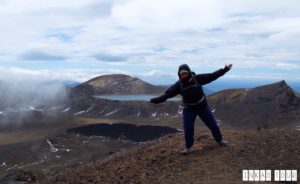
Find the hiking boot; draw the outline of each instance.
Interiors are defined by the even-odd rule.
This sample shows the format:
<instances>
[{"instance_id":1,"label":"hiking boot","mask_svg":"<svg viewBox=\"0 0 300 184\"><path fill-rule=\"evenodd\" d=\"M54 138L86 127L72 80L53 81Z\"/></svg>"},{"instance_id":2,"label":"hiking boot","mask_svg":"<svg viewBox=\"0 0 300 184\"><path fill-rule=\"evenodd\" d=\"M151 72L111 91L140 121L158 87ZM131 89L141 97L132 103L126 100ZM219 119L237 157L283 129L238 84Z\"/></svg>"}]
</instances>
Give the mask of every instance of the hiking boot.
<instances>
[{"instance_id":1,"label":"hiking boot","mask_svg":"<svg viewBox=\"0 0 300 184\"><path fill-rule=\"evenodd\" d=\"M224 140L221 140L221 141L217 143L221 146L228 146L228 141Z\"/></svg>"},{"instance_id":2,"label":"hiking boot","mask_svg":"<svg viewBox=\"0 0 300 184\"><path fill-rule=\"evenodd\" d=\"M185 155L189 154L191 151L189 148L184 148L184 150L180 152L180 154Z\"/></svg>"}]
</instances>

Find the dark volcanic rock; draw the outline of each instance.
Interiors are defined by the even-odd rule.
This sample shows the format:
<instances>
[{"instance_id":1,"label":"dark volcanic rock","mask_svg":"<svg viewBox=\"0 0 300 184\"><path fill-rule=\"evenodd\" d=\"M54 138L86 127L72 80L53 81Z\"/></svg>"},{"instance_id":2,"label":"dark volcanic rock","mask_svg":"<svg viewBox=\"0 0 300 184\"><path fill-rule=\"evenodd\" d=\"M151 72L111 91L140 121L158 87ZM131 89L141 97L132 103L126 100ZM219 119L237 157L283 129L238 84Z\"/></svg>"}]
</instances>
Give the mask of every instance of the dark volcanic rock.
<instances>
[{"instance_id":1,"label":"dark volcanic rock","mask_svg":"<svg viewBox=\"0 0 300 184\"><path fill-rule=\"evenodd\" d=\"M300 107L300 98L296 96L292 89L283 81L280 82L251 89L225 90L209 96L209 102L215 110L217 117L230 126L237 127L260 127L264 128L273 127L288 127L290 126L295 127L299 121Z\"/></svg>"},{"instance_id":2,"label":"dark volcanic rock","mask_svg":"<svg viewBox=\"0 0 300 184\"><path fill-rule=\"evenodd\" d=\"M172 128L163 126L159 126L143 125L140 126L128 124L121 124L115 123L117 124L96 124L78 127L76 128L69 129L68 132L74 133L78 133L87 136L101 136L109 138L116 139L129 140L137 142L143 142L156 139L167 134L174 133L178 132L177 129Z\"/></svg>"},{"instance_id":3,"label":"dark volcanic rock","mask_svg":"<svg viewBox=\"0 0 300 184\"><path fill-rule=\"evenodd\" d=\"M81 97L71 101L72 112L76 115L81 115L87 117L97 117L112 118L110 117L117 118L156 118L170 116L174 116L176 115L179 102L172 101L168 102L158 105L154 105L149 102L145 101L116 101L110 100L100 99L89 97L83 98L85 97Z\"/></svg>"}]
</instances>

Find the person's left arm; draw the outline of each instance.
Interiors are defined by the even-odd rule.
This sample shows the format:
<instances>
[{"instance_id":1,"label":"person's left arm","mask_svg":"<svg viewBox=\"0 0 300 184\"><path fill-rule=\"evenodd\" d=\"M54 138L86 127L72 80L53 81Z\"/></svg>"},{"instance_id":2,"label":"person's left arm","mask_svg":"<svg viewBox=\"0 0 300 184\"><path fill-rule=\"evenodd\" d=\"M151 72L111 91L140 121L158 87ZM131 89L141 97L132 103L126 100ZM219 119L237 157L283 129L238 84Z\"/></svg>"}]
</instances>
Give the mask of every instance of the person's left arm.
<instances>
[{"instance_id":1,"label":"person's left arm","mask_svg":"<svg viewBox=\"0 0 300 184\"><path fill-rule=\"evenodd\" d=\"M232 68L232 64L228 64L230 65L225 65L225 67L216 71L212 73L203 74L199 74L195 76L196 80L198 81L200 85L204 85L209 83L217 79L222 76L226 73Z\"/></svg>"},{"instance_id":2,"label":"person's left arm","mask_svg":"<svg viewBox=\"0 0 300 184\"><path fill-rule=\"evenodd\" d=\"M150 102L156 104L158 104L164 102L169 98L171 98L179 94L181 89L180 86L180 81L177 81L177 82L167 89L164 94L158 97L150 99Z\"/></svg>"}]
</instances>

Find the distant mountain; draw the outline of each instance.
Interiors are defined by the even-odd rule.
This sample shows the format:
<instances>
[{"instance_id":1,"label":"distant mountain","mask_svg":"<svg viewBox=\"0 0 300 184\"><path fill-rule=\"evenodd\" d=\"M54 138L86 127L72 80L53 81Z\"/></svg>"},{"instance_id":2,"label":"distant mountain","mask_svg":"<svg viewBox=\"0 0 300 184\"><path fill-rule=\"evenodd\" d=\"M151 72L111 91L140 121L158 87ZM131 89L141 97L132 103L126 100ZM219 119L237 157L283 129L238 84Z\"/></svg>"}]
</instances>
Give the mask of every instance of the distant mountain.
<instances>
[{"instance_id":1,"label":"distant mountain","mask_svg":"<svg viewBox=\"0 0 300 184\"><path fill-rule=\"evenodd\" d=\"M295 129L296 126L300 125L300 99L288 85L283 81L250 89L234 89L221 91L207 96L208 101L221 126L226 127L249 128L259 128L280 127L291 128ZM146 101L117 101L98 99L94 98L91 96L78 96L72 99L69 105L71 109L70 112L77 116L103 118L123 118L162 119L169 118L177 121L181 121L181 117L177 113L177 109L181 102L179 101L170 101L157 105L152 104Z\"/></svg>"},{"instance_id":2,"label":"distant mountain","mask_svg":"<svg viewBox=\"0 0 300 184\"><path fill-rule=\"evenodd\" d=\"M215 93L216 92L212 90L205 87L203 87L204 92L207 96L208 95Z\"/></svg>"},{"instance_id":3,"label":"distant mountain","mask_svg":"<svg viewBox=\"0 0 300 184\"><path fill-rule=\"evenodd\" d=\"M274 83L278 81L268 80L250 80L238 79L230 80L220 79L206 85L204 86L215 91L219 91L227 89L231 89L250 88L254 88L258 86L261 86ZM293 90L299 93L300 91L300 82L298 81L285 81Z\"/></svg>"},{"instance_id":4,"label":"distant mountain","mask_svg":"<svg viewBox=\"0 0 300 184\"><path fill-rule=\"evenodd\" d=\"M263 128L274 127L295 127L300 124L300 99L286 83L284 80L276 83L258 87L251 89L245 89L223 90L208 97L209 101L217 116L223 123L233 127L259 127Z\"/></svg>"},{"instance_id":5,"label":"distant mountain","mask_svg":"<svg viewBox=\"0 0 300 184\"><path fill-rule=\"evenodd\" d=\"M165 87L161 86L155 86L148 83L137 78L134 78L130 76L121 74L115 74L111 75L105 75L94 78L75 87L74 90L75 91L80 93L84 93L90 95L131 95L152 94L160 94L164 92L165 91Z\"/></svg>"}]
</instances>

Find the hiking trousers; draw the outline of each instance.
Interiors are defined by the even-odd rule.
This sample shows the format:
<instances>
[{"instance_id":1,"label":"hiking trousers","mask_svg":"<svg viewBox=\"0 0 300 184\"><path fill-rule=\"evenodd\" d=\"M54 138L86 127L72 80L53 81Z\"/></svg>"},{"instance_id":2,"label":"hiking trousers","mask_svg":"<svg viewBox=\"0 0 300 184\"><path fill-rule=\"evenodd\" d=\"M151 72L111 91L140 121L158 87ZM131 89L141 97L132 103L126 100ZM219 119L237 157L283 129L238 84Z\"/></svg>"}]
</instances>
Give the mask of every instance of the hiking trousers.
<instances>
[{"instance_id":1,"label":"hiking trousers","mask_svg":"<svg viewBox=\"0 0 300 184\"><path fill-rule=\"evenodd\" d=\"M194 126L196 117L199 116L201 119L205 124L211 131L213 136L216 141L216 142L220 142L222 140L222 136L219 128L210 108L206 105L203 107L195 109L185 108L183 110L183 120L184 132L185 144L185 148L189 148L188 149L192 147L194 143Z\"/></svg>"}]
</instances>

